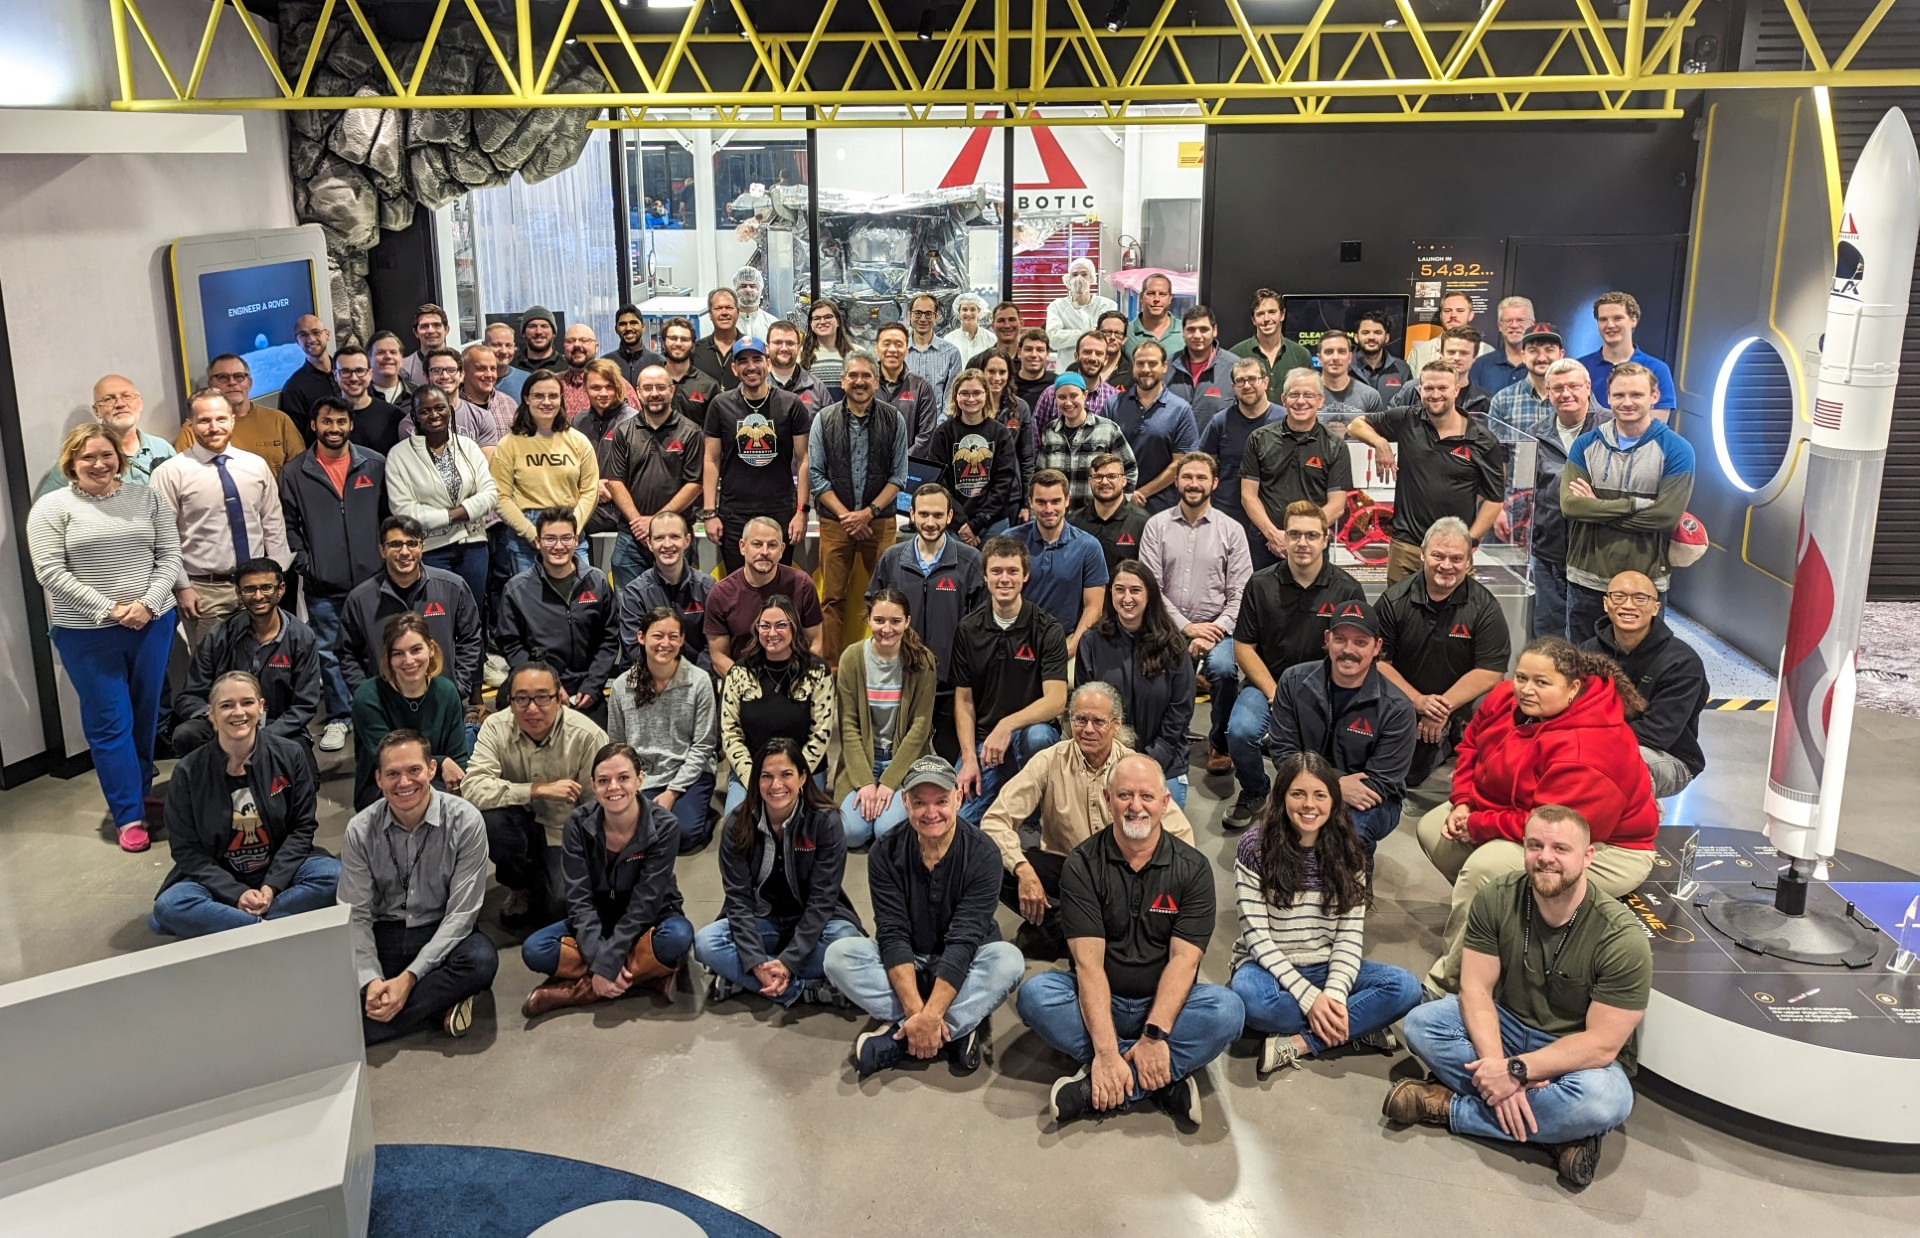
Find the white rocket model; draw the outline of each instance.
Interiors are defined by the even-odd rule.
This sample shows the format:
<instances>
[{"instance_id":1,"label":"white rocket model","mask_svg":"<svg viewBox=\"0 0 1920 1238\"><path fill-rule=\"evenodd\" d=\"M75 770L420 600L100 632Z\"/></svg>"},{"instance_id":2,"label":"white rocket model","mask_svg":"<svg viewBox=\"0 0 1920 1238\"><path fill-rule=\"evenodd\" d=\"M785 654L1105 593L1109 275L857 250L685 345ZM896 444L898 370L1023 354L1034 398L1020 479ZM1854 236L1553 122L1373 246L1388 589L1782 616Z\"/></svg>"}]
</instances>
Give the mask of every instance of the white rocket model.
<instances>
[{"instance_id":1,"label":"white rocket model","mask_svg":"<svg viewBox=\"0 0 1920 1238\"><path fill-rule=\"evenodd\" d=\"M1907 119L1897 108L1884 115L1857 162L1845 195L1838 235L1836 268L1824 331L1792 602L1782 661L1768 785L1764 803L1767 836L1793 862L1782 878L1775 906L1791 915L1792 886L1804 908L1805 880L1814 862L1833 857L1855 700L1857 651L1903 334L1920 227L1920 160Z\"/></svg>"}]
</instances>

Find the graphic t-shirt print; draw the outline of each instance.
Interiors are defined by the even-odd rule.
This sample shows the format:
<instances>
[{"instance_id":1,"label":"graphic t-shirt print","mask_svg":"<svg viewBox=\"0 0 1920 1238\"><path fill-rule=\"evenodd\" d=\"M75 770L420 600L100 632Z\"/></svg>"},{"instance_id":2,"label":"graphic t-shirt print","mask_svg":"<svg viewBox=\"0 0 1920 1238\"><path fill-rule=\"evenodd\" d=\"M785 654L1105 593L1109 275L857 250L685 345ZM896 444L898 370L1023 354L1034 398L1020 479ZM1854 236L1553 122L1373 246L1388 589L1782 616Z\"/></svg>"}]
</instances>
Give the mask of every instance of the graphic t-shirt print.
<instances>
[{"instance_id":1,"label":"graphic t-shirt print","mask_svg":"<svg viewBox=\"0 0 1920 1238\"><path fill-rule=\"evenodd\" d=\"M766 467L774 463L778 455L777 436L772 422L763 414L749 413L740 419L736 431L736 441L739 458L747 464L756 467Z\"/></svg>"},{"instance_id":2,"label":"graphic t-shirt print","mask_svg":"<svg viewBox=\"0 0 1920 1238\"><path fill-rule=\"evenodd\" d=\"M983 493L990 479L993 456L992 446L986 438L978 434L969 434L958 441L952 453L956 488L963 498L972 499Z\"/></svg>"},{"instance_id":3,"label":"graphic t-shirt print","mask_svg":"<svg viewBox=\"0 0 1920 1238\"><path fill-rule=\"evenodd\" d=\"M270 858L270 842L260 816L252 789L244 786L231 790L232 814L232 835L225 851L226 865L237 875L249 875L264 870Z\"/></svg>"}]
</instances>

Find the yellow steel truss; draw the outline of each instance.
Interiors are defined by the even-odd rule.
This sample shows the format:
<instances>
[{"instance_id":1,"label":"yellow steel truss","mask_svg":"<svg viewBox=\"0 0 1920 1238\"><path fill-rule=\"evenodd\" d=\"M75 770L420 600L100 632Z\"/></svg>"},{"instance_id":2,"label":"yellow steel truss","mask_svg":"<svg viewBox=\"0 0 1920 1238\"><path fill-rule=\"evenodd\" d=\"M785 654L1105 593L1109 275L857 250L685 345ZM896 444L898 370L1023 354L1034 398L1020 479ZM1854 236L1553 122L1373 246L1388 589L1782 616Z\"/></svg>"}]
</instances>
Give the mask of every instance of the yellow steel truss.
<instances>
[{"instance_id":1,"label":"yellow steel truss","mask_svg":"<svg viewBox=\"0 0 1920 1238\"><path fill-rule=\"evenodd\" d=\"M1821 86L1856 88L1920 86L1920 68L1853 69L1896 0L1880 0L1836 53L1821 44L1800 0L1755 0L1750 7L1782 10L1803 44L1804 67L1787 72L1686 71L1682 50L1703 0L1676 0L1678 11L1655 16L1646 0L1626 0L1624 17L1601 17L1593 0L1557 0L1529 5L1526 19L1504 15L1507 0L1486 0L1474 21L1442 21L1420 15L1424 0L1394 0L1397 17L1380 18L1379 0L1320 0L1304 22L1256 22L1242 0L1217 0L1228 24L1174 25L1176 0L1159 0L1149 24L1110 32L1089 17L1090 0L1036 0L1029 28L1011 29L1007 0L963 0L952 27L925 41L891 23L880 0L821 0L813 26L797 33L762 31L745 0L726 0L739 31L710 29L707 6L690 7L678 31L631 31L616 0L568 0L564 6L513 0L511 17L487 16L478 0L440 0L404 81L363 0L324 0L318 15L319 33L349 28L368 43L388 93L333 97L311 91L321 38L316 37L292 81L242 0L212 0L194 62L183 75L161 51L135 0L105 0L110 9L120 87L116 110L201 111L385 108L610 108L610 127L802 127L820 123L906 127L1144 123L1308 123L1673 117L1681 90ZM420 93L420 83L452 16L472 21L510 89L480 96ZM229 10L267 64L279 94L250 98L208 97L200 90L218 27ZM618 88L603 94L548 90L567 45L576 43ZM144 97L136 88L136 47L150 55L168 92Z\"/></svg>"}]
</instances>

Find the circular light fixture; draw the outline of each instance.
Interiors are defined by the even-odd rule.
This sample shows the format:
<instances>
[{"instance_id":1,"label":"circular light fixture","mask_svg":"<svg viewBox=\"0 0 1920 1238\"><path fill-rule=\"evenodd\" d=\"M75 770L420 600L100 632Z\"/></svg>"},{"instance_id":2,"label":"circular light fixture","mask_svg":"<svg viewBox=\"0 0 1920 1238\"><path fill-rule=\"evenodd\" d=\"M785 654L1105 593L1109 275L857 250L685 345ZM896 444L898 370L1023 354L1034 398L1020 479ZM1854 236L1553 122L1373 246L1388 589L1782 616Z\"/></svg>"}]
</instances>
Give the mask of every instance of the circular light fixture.
<instances>
[{"instance_id":1,"label":"circular light fixture","mask_svg":"<svg viewBox=\"0 0 1920 1238\"><path fill-rule=\"evenodd\" d=\"M1739 492L1754 493L1769 483L1787 457L1794 436L1795 416L1793 385L1786 365L1776 347L1756 335L1737 341L1722 362L1714 385L1710 419L1715 454L1724 476Z\"/></svg>"}]
</instances>

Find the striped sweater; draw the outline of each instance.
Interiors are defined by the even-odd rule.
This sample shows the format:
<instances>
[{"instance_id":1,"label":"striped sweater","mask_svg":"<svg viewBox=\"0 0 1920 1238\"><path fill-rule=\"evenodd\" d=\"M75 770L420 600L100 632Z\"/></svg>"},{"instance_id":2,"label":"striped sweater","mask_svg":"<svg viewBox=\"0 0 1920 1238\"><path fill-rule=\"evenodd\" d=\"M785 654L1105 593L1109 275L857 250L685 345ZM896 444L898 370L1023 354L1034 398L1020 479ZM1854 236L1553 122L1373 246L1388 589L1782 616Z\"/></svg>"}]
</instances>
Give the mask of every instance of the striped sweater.
<instances>
[{"instance_id":1,"label":"striped sweater","mask_svg":"<svg viewBox=\"0 0 1920 1238\"><path fill-rule=\"evenodd\" d=\"M1324 912L1324 897L1297 896L1291 906L1279 907L1267 900L1259 873L1261 830L1256 828L1243 835L1236 855L1236 897L1243 932L1234 949L1234 968L1248 960L1268 970L1306 1013L1322 992L1297 969L1302 965L1327 964L1325 991L1345 1003L1361 964L1365 909L1358 906L1337 917ZM1317 871L1309 856L1308 885L1318 887Z\"/></svg>"},{"instance_id":2,"label":"striped sweater","mask_svg":"<svg viewBox=\"0 0 1920 1238\"><path fill-rule=\"evenodd\" d=\"M36 578L49 594L53 627L86 630L115 626L108 613L118 604L140 600L156 617L174 609L174 591L181 569L181 541L173 514L154 489L129 481L106 498L92 498L72 484L36 499L27 522L28 542Z\"/></svg>"}]
</instances>

